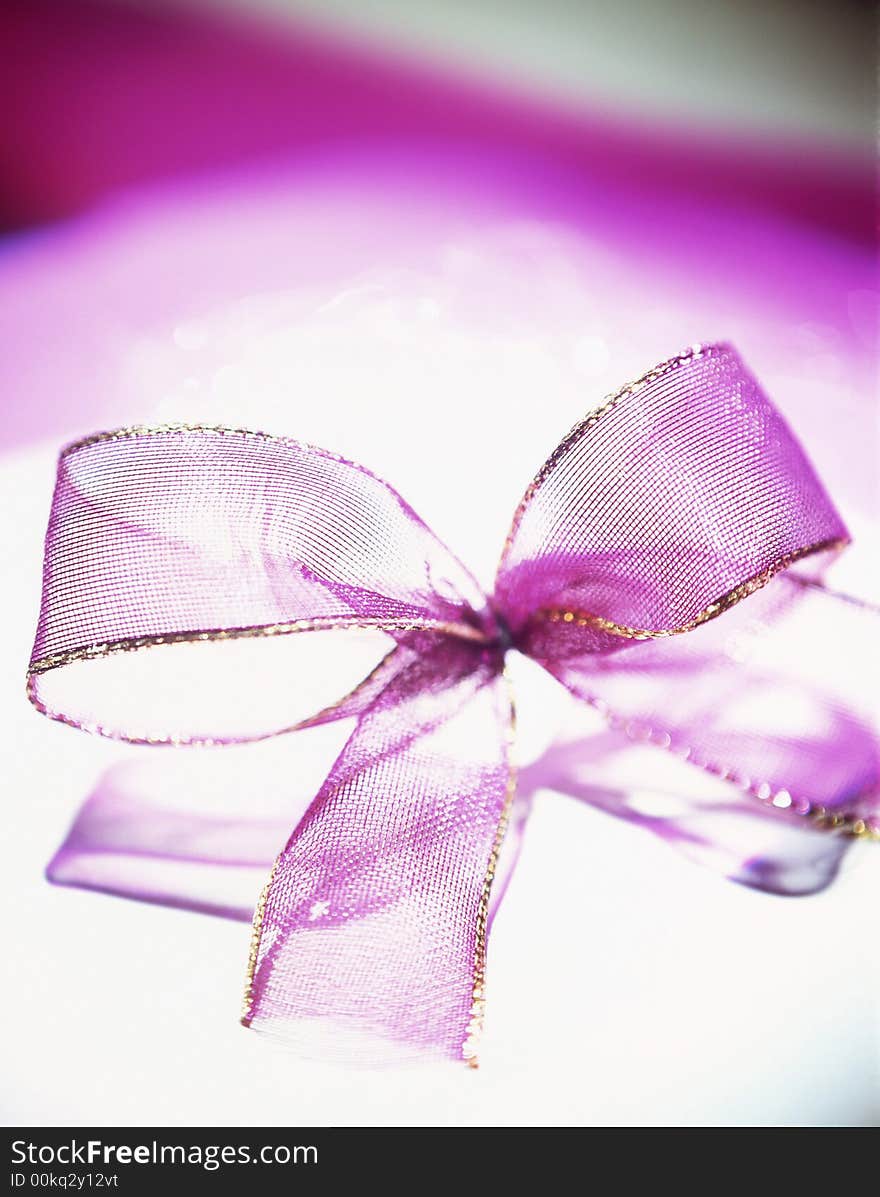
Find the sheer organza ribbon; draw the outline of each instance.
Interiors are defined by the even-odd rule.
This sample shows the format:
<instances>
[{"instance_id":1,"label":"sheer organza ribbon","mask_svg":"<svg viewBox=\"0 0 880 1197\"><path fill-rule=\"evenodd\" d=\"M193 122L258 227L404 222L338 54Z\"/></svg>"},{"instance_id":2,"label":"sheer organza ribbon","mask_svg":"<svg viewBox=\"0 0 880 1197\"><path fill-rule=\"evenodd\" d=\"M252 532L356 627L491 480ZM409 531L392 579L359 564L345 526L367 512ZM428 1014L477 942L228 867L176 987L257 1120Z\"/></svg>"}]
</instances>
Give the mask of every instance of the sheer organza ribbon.
<instances>
[{"instance_id":1,"label":"sheer organza ribbon","mask_svg":"<svg viewBox=\"0 0 880 1197\"><path fill-rule=\"evenodd\" d=\"M42 606L27 683L31 701L49 717L109 737L147 744L230 744L352 717L355 726L316 797L277 859L255 913L243 1023L309 1043L329 1029L332 1045L348 1054L423 1053L475 1062L482 1025L490 891L515 790L512 701L503 666L508 649L527 654L634 738L677 752L780 812L858 836L877 837L877 741L853 712L775 658L776 633L810 593L822 561L847 543L847 530L787 426L730 346L694 346L603 401L565 437L529 486L515 514L489 597L395 491L359 465L284 437L205 426L135 427L85 438L62 451L46 540ZM795 700L819 715L819 729L794 730L782 716ZM326 635L344 631L344 653L326 653Z\"/></svg>"}]
</instances>

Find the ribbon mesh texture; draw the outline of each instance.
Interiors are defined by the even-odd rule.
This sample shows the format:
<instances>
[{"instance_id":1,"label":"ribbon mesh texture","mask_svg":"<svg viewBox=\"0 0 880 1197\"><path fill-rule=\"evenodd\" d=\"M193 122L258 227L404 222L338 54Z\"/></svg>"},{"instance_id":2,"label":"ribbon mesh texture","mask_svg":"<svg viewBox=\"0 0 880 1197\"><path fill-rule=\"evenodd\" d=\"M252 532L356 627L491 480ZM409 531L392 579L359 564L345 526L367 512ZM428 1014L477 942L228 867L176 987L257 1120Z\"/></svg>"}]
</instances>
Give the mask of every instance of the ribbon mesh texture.
<instances>
[{"instance_id":1,"label":"ribbon mesh texture","mask_svg":"<svg viewBox=\"0 0 880 1197\"><path fill-rule=\"evenodd\" d=\"M482 1027L490 890L515 789L512 704L503 668L509 649L524 652L635 738L673 750L778 810L858 836L877 836L878 741L863 717L811 675L809 654L795 651L796 669L776 650L789 626L797 644L822 563L848 541L846 529L790 430L730 346L693 347L609 398L572 430L542 467L515 513L494 588L488 596L395 491L360 466L288 438L199 426L127 429L86 438L62 451L46 542L42 605L28 679L29 697L49 717L107 736L149 744L230 744L347 717L354 727L322 787L280 854L257 907L243 1018L245 1024L345 1058L432 1057L475 1060ZM780 715L794 698L812 714L796 733ZM344 631L346 651L330 659L325 640Z\"/></svg>"}]
</instances>

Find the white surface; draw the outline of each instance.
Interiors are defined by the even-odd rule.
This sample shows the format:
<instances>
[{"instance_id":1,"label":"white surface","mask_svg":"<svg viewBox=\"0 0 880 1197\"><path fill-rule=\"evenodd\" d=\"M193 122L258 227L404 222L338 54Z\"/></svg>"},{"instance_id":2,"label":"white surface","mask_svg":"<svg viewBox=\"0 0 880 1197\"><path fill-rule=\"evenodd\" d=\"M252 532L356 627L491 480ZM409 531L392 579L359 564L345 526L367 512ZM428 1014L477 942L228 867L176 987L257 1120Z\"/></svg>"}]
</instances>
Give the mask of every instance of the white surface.
<instances>
[{"instance_id":1,"label":"white surface","mask_svg":"<svg viewBox=\"0 0 880 1197\"><path fill-rule=\"evenodd\" d=\"M55 437L0 460L0 535L4 547L0 695L5 829L0 846L4 910L2 1111L8 1122L75 1125L588 1124L872 1123L878 1120L878 960L874 925L880 886L876 846L856 847L837 883L817 897L787 900L750 891L686 862L660 841L572 800L541 794L490 945L488 1021L481 1068L373 1073L304 1062L240 1029L237 1020L249 934L248 926L46 885L41 874L87 791L123 750L42 720L25 703L22 681L38 604L41 541L54 475ZM107 394L101 424L183 416L268 426L347 452L389 476L438 532L487 578L522 485L588 401L713 326L742 344L781 402L841 378L834 348L843 328L815 327L794 299L784 311L756 312L753 299L692 278L686 285L654 275L664 303L642 308L634 329L626 290L642 284L639 268L566 230L525 226L502 216L424 220L418 248L398 248L408 265L291 294L251 282L247 301L240 279L196 313L172 215L131 212L78 258L64 243L16 280L14 294L41 297L40 372L19 368L4 392L5 403L39 402L55 376L86 394L91 366L70 323L79 318L107 348L94 363ZM553 732L563 699L521 662L523 743L532 755ZM104 272L134 289L144 274L176 281L151 316L133 316L103 282ZM223 211L243 239L284 226L298 209L257 202ZM294 786L331 762L332 743L303 740L288 746ZM182 222L191 244L218 238L210 206ZM861 411L857 379L837 384L837 402L857 423ZM871 498L856 493L845 513L870 528ZM844 475L815 435L810 445L824 469ZM820 349L781 360L798 337ZM279 255L295 262L299 245L279 237ZM361 198L356 221L374 221Z\"/></svg>"}]
</instances>

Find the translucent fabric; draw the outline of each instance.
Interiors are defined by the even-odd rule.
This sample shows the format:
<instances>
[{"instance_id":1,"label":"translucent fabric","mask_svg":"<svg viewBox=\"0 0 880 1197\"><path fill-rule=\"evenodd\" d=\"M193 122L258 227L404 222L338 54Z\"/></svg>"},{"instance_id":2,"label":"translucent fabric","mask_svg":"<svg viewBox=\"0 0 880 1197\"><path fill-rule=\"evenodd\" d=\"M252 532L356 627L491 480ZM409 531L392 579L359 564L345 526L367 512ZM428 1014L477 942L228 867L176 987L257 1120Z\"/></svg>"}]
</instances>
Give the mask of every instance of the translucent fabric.
<instances>
[{"instance_id":1,"label":"translucent fabric","mask_svg":"<svg viewBox=\"0 0 880 1197\"><path fill-rule=\"evenodd\" d=\"M29 677L29 696L44 714L97 733L147 743L234 743L346 717L355 725L326 780L279 856L256 910L243 1022L300 1044L360 1058L409 1055L476 1060L483 1015L490 893L514 793L512 705L503 674L506 651L520 649L639 741L679 752L778 811L862 837L878 834L877 734L849 694L822 688L843 615L815 584L821 563L847 543L845 527L791 432L730 347L691 348L604 401L565 438L539 472L515 514L492 596L488 596L393 490L359 466L286 438L204 427L135 428L88 438L63 451L47 536L42 606ZM325 657L321 643L344 630L349 652Z\"/></svg>"}]
</instances>

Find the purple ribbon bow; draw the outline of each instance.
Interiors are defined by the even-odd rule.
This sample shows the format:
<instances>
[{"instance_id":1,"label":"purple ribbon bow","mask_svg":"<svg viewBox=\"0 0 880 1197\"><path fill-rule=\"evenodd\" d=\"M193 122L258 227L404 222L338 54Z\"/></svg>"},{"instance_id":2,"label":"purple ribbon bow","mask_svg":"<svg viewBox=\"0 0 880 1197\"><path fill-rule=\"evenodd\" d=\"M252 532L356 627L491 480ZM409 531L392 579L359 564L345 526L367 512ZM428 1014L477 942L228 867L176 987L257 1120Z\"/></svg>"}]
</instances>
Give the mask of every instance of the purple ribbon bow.
<instances>
[{"instance_id":1,"label":"purple ribbon bow","mask_svg":"<svg viewBox=\"0 0 880 1197\"><path fill-rule=\"evenodd\" d=\"M750 715L769 685L783 706L793 684L768 663L766 625L792 606L815 579L789 566L842 548L848 532L789 429L730 346L694 346L608 398L565 437L531 483L515 513L489 597L395 491L359 465L284 437L207 426L138 427L87 437L62 451L46 541L42 606L28 677L29 698L48 717L106 736L146 744L231 744L354 716L355 726L316 797L276 861L255 913L243 1022L288 1036L312 1035L331 1019L335 1046L385 1044L475 1062L482 1025L490 891L514 794L513 707L503 667L509 648L525 653L635 738L671 749L778 809L860 836L876 836L876 743L849 733L845 711L830 711L827 735L807 740ZM340 689L319 633L350 629L344 660L357 684ZM360 682L367 646L373 663L376 636L389 651Z\"/></svg>"}]
</instances>

